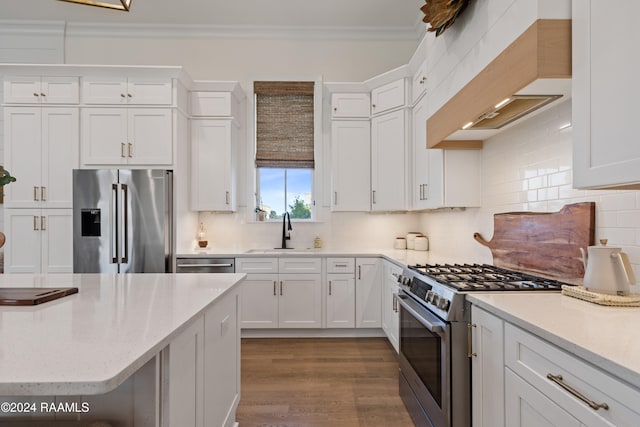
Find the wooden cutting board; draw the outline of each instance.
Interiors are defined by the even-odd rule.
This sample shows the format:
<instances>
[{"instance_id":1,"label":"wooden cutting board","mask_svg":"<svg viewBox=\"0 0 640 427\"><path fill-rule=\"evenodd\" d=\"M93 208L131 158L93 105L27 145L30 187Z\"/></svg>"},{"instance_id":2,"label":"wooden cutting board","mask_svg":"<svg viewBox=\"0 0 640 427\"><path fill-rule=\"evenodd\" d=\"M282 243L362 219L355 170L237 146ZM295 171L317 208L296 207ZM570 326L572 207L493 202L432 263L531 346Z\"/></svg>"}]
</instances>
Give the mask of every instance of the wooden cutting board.
<instances>
[{"instance_id":1,"label":"wooden cutting board","mask_svg":"<svg viewBox=\"0 0 640 427\"><path fill-rule=\"evenodd\" d=\"M0 288L0 305L23 306L40 304L79 292L77 287L72 287L70 288Z\"/></svg>"},{"instance_id":2,"label":"wooden cutting board","mask_svg":"<svg viewBox=\"0 0 640 427\"><path fill-rule=\"evenodd\" d=\"M474 233L474 239L491 249L495 265L520 271L524 270L548 276L563 278L577 278L585 276L580 249L594 244L595 226L595 202L583 202L564 206L560 211L551 213L523 212L500 213L494 215L494 234L491 240L487 241L478 233Z\"/></svg>"}]
</instances>

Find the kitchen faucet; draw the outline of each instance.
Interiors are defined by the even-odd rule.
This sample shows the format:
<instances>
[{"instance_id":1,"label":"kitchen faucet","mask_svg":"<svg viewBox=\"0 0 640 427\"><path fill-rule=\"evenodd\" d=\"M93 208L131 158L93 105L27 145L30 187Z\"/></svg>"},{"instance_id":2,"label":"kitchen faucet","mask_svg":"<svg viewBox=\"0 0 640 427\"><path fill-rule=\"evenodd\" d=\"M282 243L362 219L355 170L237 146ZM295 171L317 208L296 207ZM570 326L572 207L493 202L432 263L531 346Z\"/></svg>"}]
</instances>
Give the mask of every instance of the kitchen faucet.
<instances>
[{"instance_id":1,"label":"kitchen faucet","mask_svg":"<svg viewBox=\"0 0 640 427\"><path fill-rule=\"evenodd\" d=\"M287 230L292 232L292 227L290 219L290 215L286 210L283 216L282 236L282 240L281 247L278 249L288 249L286 246L286 241L291 239L290 233L287 233ZM288 223L288 225L285 229L285 223Z\"/></svg>"}]
</instances>

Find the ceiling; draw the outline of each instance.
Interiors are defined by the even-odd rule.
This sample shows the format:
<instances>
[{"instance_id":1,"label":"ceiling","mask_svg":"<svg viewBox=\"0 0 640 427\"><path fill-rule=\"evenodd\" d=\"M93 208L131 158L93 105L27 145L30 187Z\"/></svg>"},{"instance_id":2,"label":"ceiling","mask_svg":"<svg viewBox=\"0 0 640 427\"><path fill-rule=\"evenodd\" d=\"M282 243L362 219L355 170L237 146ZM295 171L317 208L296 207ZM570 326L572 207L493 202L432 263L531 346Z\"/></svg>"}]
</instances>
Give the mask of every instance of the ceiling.
<instances>
[{"instance_id":1,"label":"ceiling","mask_svg":"<svg viewBox=\"0 0 640 427\"><path fill-rule=\"evenodd\" d=\"M0 20L35 20L64 21L68 24L86 25L90 23L98 23L104 26L132 26L139 24L146 26L174 28L178 27L267 28L288 28L325 30L378 31L382 33L403 32L417 34L425 27L421 22L422 14L419 9L425 0L132 0L130 12L119 11L52 0L0 0ZM102 0L111 2L119 0Z\"/></svg>"}]
</instances>

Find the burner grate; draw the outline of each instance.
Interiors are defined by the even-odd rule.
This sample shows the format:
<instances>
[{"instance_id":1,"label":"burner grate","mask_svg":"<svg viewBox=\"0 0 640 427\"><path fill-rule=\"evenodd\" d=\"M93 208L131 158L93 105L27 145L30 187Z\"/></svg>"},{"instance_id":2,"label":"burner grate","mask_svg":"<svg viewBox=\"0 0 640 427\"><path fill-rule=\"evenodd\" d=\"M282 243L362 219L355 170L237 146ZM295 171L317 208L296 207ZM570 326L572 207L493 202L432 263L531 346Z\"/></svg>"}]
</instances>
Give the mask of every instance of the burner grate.
<instances>
[{"instance_id":1,"label":"burner grate","mask_svg":"<svg viewBox=\"0 0 640 427\"><path fill-rule=\"evenodd\" d=\"M560 290L566 283L525 273L510 270L503 268L485 264L446 264L424 265L419 264L408 267L421 274L460 291L495 291L518 290Z\"/></svg>"}]
</instances>

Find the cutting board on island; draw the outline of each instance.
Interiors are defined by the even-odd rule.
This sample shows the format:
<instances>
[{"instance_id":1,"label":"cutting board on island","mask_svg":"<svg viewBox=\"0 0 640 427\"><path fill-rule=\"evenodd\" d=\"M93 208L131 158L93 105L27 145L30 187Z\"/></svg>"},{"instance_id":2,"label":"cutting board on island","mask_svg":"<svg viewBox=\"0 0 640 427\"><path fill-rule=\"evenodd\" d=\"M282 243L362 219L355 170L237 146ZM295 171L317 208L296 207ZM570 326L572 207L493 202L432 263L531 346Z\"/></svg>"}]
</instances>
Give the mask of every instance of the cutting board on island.
<instances>
[{"instance_id":1,"label":"cutting board on island","mask_svg":"<svg viewBox=\"0 0 640 427\"><path fill-rule=\"evenodd\" d=\"M0 306L4 305L19 306L37 305L69 295L77 293L79 288L75 287L63 288L30 288L22 287L4 288L0 287Z\"/></svg>"},{"instance_id":2,"label":"cutting board on island","mask_svg":"<svg viewBox=\"0 0 640 427\"><path fill-rule=\"evenodd\" d=\"M494 264L501 267L561 278L579 278L584 276L583 262L579 248L585 248L594 244L595 228L595 202L584 202L564 206L560 211L551 213L533 212L519 212L499 213L494 215L494 235L490 241L485 240L479 233L474 233L474 239L491 250Z\"/></svg>"}]
</instances>

